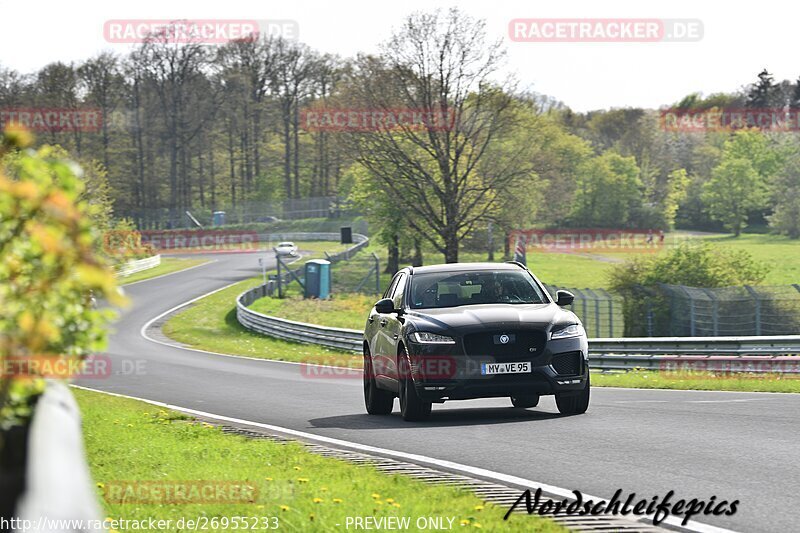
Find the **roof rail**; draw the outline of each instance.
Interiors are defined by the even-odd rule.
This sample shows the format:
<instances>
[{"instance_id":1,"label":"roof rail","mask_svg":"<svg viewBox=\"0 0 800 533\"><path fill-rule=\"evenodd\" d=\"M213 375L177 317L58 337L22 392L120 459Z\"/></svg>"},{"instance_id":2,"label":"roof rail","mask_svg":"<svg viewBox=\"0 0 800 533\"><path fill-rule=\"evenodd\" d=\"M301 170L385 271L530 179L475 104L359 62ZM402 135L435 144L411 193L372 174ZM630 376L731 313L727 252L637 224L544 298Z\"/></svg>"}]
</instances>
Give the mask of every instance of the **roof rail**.
<instances>
[{"instance_id":1,"label":"roof rail","mask_svg":"<svg viewBox=\"0 0 800 533\"><path fill-rule=\"evenodd\" d=\"M510 264L514 264L526 270L527 270L527 266L522 263L518 261L512 260L508 261L507 261L504 263Z\"/></svg>"}]
</instances>

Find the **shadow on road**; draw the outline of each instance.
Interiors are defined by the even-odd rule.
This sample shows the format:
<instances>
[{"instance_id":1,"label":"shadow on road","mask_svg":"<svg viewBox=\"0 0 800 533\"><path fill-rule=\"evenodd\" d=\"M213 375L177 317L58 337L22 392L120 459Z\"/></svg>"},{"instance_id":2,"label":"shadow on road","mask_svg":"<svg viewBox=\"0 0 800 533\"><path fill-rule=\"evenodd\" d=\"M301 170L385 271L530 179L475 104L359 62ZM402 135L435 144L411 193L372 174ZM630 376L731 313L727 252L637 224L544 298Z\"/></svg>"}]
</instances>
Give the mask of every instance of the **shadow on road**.
<instances>
[{"instance_id":1,"label":"shadow on road","mask_svg":"<svg viewBox=\"0 0 800 533\"><path fill-rule=\"evenodd\" d=\"M429 419L423 422L407 422L402 419L398 410L389 416L372 416L365 414L340 415L309 420L310 426L316 428L335 428L359 430L368 430L394 428L414 428L422 426L431 427L443 427L504 424L523 422L541 421L564 417L556 413L542 411L497 407L499 408L462 408L433 410Z\"/></svg>"}]
</instances>

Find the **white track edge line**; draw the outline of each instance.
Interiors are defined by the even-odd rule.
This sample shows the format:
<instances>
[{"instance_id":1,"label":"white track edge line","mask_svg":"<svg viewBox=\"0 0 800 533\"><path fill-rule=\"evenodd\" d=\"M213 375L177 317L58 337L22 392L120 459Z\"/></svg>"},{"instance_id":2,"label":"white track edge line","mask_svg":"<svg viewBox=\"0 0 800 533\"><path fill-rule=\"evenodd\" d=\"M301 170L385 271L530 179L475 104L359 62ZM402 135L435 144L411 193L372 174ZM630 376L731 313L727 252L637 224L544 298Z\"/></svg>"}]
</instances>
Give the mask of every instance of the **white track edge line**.
<instances>
[{"instance_id":1,"label":"white track edge line","mask_svg":"<svg viewBox=\"0 0 800 533\"><path fill-rule=\"evenodd\" d=\"M574 494L567 489L485 469L417 454L392 450L314 434L288 428L215 414L147 399L80 386L72 384L75 388L143 402L156 406L225 422L246 425L292 436L305 440L312 441L405 460L416 463L428 464L448 470L469 474L480 477L531 488L540 487L543 491L564 498L573 498ZM684 527L681 520L672 515L664 520L666 524L700 533L736 533L732 530L695 522L691 520ZM584 498L599 501L608 501L602 498L583 493Z\"/></svg>"}]
</instances>

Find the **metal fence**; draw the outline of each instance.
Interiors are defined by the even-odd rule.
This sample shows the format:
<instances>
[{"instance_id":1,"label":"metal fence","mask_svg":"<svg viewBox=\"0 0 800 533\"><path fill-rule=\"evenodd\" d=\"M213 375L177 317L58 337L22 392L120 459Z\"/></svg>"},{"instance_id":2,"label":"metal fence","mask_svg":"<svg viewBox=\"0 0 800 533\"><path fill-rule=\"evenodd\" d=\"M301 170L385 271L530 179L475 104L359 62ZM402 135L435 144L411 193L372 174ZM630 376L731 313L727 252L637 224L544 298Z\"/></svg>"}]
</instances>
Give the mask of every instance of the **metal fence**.
<instances>
[{"instance_id":1,"label":"metal fence","mask_svg":"<svg viewBox=\"0 0 800 533\"><path fill-rule=\"evenodd\" d=\"M786 286L752 286L709 288L698 288L675 285L661 284L658 291L651 295L649 312L652 316L653 334L663 334L679 336L771 335L786 335L800 332L800 288L797 284ZM658 305L667 307L667 313L659 312Z\"/></svg>"},{"instance_id":2,"label":"metal fence","mask_svg":"<svg viewBox=\"0 0 800 533\"><path fill-rule=\"evenodd\" d=\"M332 274L332 288L334 292L380 292L378 258L373 254L362 253L364 249L370 244L367 235L353 233L354 244L346 249L335 254L329 254L325 252L326 259L331 262ZM263 291L265 296L273 295L279 282L285 286L297 280L303 286L305 273L305 265L292 269L281 262L280 274L270 275L270 282ZM341 238L339 233L281 233L281 238L287 240L322 240L337 241ZM269 235L271 241L274 235Z\"/></svg>"},{"instance_id":3,"label":"metal fence","mask_svg":"<svg viewBox=\"0 0 800 533\"><path fill-rule=\"evenodd\" d=\"M360 215L346 203L344 198L336 196L317 197L264 201L251 201L239 202L235 205L218 205L212 209L211 205L174 208L163 207L151 208L134 208L120 210L119 215L134 220L140 229L167 228L191 228L195 226L187 211L201 223L208 226L213 225L213 212L218 211L224 212L225 224L269 223L278 220L295 220L317 218L339 219Z\"/></svg>"},{"instance_id":4,"label":"metal fence","mask_svg":"<svg viewBox=\"0 0 800 533\"><path fill-rule=\"evenodd\" d=\"M654 287L638 287L625 297L600 289L583 289L544 285L553 297L558 289L568 290L575 295L575 300L569 308L581 319L590 337L632 337L673 336L677 337L763 335L791 335L800 333L800 285L774 286L751 286L708 288L700 288L677 285L660 284Z\"/></svg>"},{"instance_id":5,"label":"metal fence","mask_svg":"<svg viewBox=\"0 0 800 533\"><path fill-rule=\"evenodd\" d=\"M624 331L623 304L622 298L603 289L585 289L569 288L545 284L545 288L555 298L556 291L560 289L567 290L575 295L575 299L569 307L580 319L590 337L621 337Z\"/></svg>"}]
</instances>

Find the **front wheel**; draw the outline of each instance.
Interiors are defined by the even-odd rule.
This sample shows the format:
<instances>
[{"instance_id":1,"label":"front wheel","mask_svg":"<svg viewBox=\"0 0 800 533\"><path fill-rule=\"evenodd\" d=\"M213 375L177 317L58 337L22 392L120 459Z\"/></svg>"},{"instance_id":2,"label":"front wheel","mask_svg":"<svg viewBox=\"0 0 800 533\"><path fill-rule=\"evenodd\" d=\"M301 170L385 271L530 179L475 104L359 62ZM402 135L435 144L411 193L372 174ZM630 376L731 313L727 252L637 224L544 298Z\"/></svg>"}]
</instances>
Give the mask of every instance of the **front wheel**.
<instances>
[{"instance_id":1,"label":"front wheel","mask_svg":"<svg viewBox=\"0 0 800 533\"><path fill-rule=\"evenodd\" d=\"M511 401L512 405L516 408L529 408L536 407L538 404L540 399L539 395L529 395L525 396L512 396Z\"/></svg>"},{"instance_id":2,"label":"front wheel","mask_svg":"<svg viewBox=\"0 0 800 533\"><path fill-rule=\"evenodd\" d=\"M363 376L364 397L367 413L371 415L388 415L392 412L394 400L394 396L391 392L384 390L378 388L375 379L371 356L365 346L364 353Z\"/></svg>"},{"instance_id":3,"label":"front wheel","mask_svg":"<svg viewBox=\"0 0 800 533\"><path fill-rule=\"evenodd\" d=\"M421 421L427 419L431 414L432 403L424 400L420 398L415 388L411 372L411 363L404 349L398 356L398 366L400 381L399 399L402 418L407 421Z\"/></svg>"},{"instance_id":4,"label":"front wheel","mask_svg":"<svg viewBox=\"0 0 800 533\"><path fill-rule=\"evenodd\" d=\"M587 376L586 384L583 390L576 392L561 393L555 395L556 404L560 413L566 415L573 415L582 414L586 412L588 408L590 397L590 381Z\"/></svg>"}]
</instances>

